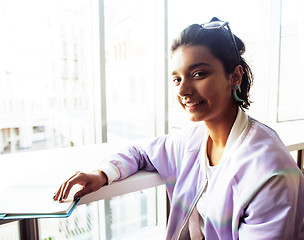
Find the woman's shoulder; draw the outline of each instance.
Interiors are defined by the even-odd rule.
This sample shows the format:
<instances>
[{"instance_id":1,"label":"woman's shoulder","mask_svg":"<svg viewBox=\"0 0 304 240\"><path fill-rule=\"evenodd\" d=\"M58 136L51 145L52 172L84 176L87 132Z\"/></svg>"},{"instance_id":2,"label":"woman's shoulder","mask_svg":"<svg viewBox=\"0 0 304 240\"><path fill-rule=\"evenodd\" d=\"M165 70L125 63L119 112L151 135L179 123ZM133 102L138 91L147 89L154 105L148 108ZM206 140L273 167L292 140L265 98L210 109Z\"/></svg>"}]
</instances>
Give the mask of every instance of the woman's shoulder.
<instances>
[{"instance_id":1,"label":"woman's shoulder","mask_svg":"<svg viewBox=\"0 0 304 240\"><path fill-rule=\"evenodd\" d=\"M279 137L275 130L264 124L252 118L250 118L247 134L243 141L235 151L231 159L231 173L241 198L244 202L249 201L249 196L254 196L266 183L275 178L281 179L281 183L287 182L304 183L304 180L300 170L297 166L296 163Z\"/></svg>"},{"instance_id":2,"label":"woman's shoulder","mask_svg":"<svg viewBox=\"0 0 304 240\"><path fill-rule=\"evenodd\" d=\"M280 152L281 151L288 153L286 146L284 144L275 130L263 123L249 116L248 115L249 123L246 132L244 136L243 143L249 147L255 149L259 149L261 148L265 150L265 152L272 151Z\"/></svg>"},{"instance_id":3,"label":"woman's shoulder","mask_svg":"<svg viewBox=\"0 0 304 240\"><path fill-rule=\"evenodd\" d=\"M278 138L278 135L276 131L269 126L250 116L248 116L249 121L251 124L251 128L260 132L261 133L266 135L272 138Z\"/></svg>"},{"instance_id":4,"label":"woman's shoulder","mask_svg":"<svg viewBox=\"0 0 304 240\"><path fill-rule=\"evenodd\" d=\"M275 130L264 124L250 117L249 118L249 124L247 130L242 142L236 149L234 153L233 161L238 169L238 175L243 175L242 172L246 175L251 175L247 173L252 173L251 177L252 176L257 176L258 178L263 176L266 178L274 174L278 174L291 169L298 171L298 168L295 161L292 157L284 144L278 135Z\"/></svg>"}]
</instances>

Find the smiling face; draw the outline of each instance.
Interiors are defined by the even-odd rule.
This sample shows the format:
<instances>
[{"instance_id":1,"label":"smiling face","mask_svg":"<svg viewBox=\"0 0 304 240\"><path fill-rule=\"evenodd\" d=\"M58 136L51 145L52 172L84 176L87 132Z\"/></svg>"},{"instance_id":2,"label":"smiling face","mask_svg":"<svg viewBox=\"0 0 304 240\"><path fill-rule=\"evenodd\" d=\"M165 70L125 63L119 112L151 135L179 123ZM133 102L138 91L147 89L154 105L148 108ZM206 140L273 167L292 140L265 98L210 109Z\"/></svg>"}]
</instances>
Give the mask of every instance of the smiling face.
<instances>
[{"instance_id":1,"label":"smiling face","mask_svg":"<svg viewBox=\"0 0 304 240\"><path fill-rule=\"evenodd\" d=\"M214 57L208 48L202 45L195 46L181 46L173 52L172 59L172 78L175 85L178 100L189 116L190 120L195 121L212 121L216 122L225 120L230 114L234 113L236 109L236 105L231 93L233 85L232 74L226 74L222 63L218 58Z\"/></svg>"}]
</instances>

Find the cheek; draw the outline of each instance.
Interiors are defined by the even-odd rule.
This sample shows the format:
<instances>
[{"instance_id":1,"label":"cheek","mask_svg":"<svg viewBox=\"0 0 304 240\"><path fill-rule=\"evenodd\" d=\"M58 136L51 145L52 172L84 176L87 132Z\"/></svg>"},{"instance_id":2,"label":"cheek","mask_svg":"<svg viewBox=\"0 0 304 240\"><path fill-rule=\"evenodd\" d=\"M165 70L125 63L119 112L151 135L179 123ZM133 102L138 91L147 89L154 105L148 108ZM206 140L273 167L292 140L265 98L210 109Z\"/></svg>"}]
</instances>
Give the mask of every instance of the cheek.
<instances>
[{"instance_id":1,"label":"cheek","mask_svg":"<svg viewBox=\"0 0 304 240\"><path fill-rule=\"evenodd\" d=\"M202 82L197 86L197 90L200 95L205 98L209 99L210 101L216 99L216 102L225 101L231 96L231 90L227 80L226 79L222 79L220 82L218 78L213 78L207 81L203 82Z\"/></svg>"},{"instance_id":2,"label":"cheek","mask_svg":"<svg viewBox=\"0 0 304 240\"><path fill-rule=\"evenodd\" d=\"M215 87L213 82L211 81L202 81L197 83L196 88L197 93L204 98L208 98L214 95L216 91L216 87Z\"/></svg>"}]
</instances>

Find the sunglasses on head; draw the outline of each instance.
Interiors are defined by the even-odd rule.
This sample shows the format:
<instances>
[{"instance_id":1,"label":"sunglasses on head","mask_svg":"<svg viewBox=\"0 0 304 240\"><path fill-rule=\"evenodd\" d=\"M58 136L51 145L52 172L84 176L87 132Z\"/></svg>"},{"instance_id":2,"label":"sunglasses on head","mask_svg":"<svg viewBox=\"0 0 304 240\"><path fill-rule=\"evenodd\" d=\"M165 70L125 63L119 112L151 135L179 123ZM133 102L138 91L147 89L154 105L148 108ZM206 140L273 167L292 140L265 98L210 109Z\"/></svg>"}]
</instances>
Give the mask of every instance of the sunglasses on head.
<instances>
[{"instance_id":1,"label":"sunglasses on head","mask_svg":"<svg viewBox=\"0 0 304 240\"><path fill-rule=\"evenodd\" d=\"M229 26L229 22L223 21L212 21L207 23L201 24L200 25L205 29L221 29L225 27L227 27L227 28L229 32L233 43L237 58L239 63L241 62L241 58L236 44L235 38Z\"/></svg>"}]
</instances>

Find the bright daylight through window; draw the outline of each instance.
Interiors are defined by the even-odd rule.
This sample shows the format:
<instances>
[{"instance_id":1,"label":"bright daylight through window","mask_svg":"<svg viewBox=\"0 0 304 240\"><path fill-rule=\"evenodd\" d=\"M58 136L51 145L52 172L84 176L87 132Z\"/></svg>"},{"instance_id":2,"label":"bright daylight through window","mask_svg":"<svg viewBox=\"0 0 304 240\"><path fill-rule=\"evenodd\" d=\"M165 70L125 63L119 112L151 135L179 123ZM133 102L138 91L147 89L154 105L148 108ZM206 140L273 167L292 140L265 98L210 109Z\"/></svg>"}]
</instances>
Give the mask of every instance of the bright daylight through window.
<instances>
[{"instance_id":1,"label":"bright daylight through window","mask_svg":"<svg viewBox=\"0 0 304 240\"><path fill-rule=\"evenodd\" d=\"M28 0L30 1L7 0L0 2L0 26L6 36L0 39L0 111L1 115L0 146L1 154L12 154L20 152L87 145L98 143L105 139L110 142L118 143L127 139L136 139L154 136L156 127L155 117L157 108L155 91L164 80L163 68L164 46L163 34L158 34L159 29L164 26L164 2L148 0L142 1L98 1L94 0L50 1ZM159 221L157 197L158 190L153 188L76 208L74 214L67 219L39 219L40 239L95 239L99 238L117 239L145 229L155 227ZM0 226L1 239L18 239L17 222ZM106 122L101 123L101 109L106 109ZM105 55L100 55L101 44L105 44ZM107 132L101 132L102 124L106 124ZM102 27L105 35L98 35ZM103 16L105 20L100 20L99 16ZM106 98L100 95L106 92ZM102 87L108 86L105 92ZM158 37L150 38L151 34ZM106 59L104 64L101 59ZM157 77L159 82L154 82ZM102 79L103 73L106 78Z\"/></svg>"},{"instance_id":2,"label":"bright daylight through window","mask_svg":"<svg viewBox=\"0 0 304 240\"><path fill-rule=\"evenodd\" d=\"M127 141L136 141L175 131L190 123L176 100L170 69L170 44L180 31L190 24L207 22L216 17L228 22L232 32L243 40L246 46L246 58L253 70L255 78L251 93L252 104L248 113L263 122L273 127L278 123L295 123L304 119L302 100L304 84L300 77L303 68L304 4L302 0L263 1L235 0L229 1L179 0L0 0L0 105L0 165L7 164L1 160L2 155L49 149L84 146L107 142L118 146ZM163 236L166 230L166 199L164 186L160 186L80 206L66 219L39 219L40 239L92 239L104 239L108 240L127 239L158 239L154 236ZM18 221L0 225L0 240L19 240ZM246 6L246 11L240 11L239 6Z\"/></svg>"}]
</instances>

